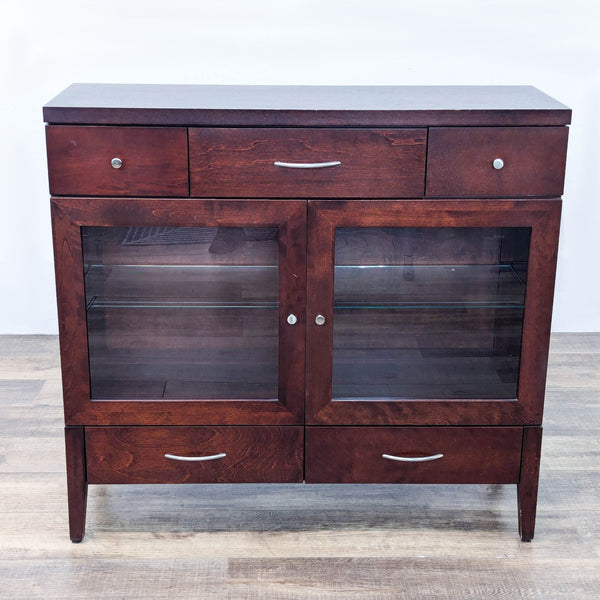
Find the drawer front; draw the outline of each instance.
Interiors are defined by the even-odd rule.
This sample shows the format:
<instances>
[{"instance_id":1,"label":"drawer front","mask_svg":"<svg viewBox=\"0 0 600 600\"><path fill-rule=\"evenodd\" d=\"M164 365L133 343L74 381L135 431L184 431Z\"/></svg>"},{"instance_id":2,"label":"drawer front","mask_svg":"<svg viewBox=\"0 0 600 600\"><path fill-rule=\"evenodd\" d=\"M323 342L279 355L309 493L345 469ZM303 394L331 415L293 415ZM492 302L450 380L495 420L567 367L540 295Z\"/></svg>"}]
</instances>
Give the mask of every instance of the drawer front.
<instances>
[{"instance_id":1,"label":"drawer front","mask_svg":"<svg viewBox=\"0 0 600 600\"><path fill-rule=\"evenodd\" d=\"M188 177L187 132L186 128L48 126L46 130L50 191L54 195L153 196L187 196L189 192ZM121 168L115 168L111 162L115 157L121 160Z\"/></svg>"},{"instance_id":2,"label":"drawer front","mask_svg":"<svg viewBox=\"0 0 600 600\"><path fill-rule=\"evenodd\" d=\"M306 482L318 483L518 483L519 471L522 437L522 428L518 427L308 427L306 433ZM421 460L413 462L384 459L383 455Z\"/></svg>"},{"instance_id":3,"label":"drawer front","mask_svg":"<svg viewBox=\"0 0 600 600\"><path fill-rule=\"evenodd\" d=\"M501 196L514 197L537 196L560 196L563 192L564 175L566 156L568 127L473 127L469 128L431 128L429 132L426 195L440 197L462 197ZM503 162L496 162L496 169L493 163L497 158Z\"/></svg>"},{"instance_id":4,"label":"drawer front","mask_svg":"<svg viewBox=\"0 0 600 600\"><path fill-rule=\"evenodd\" d=\"M85 431L88 483L220 483L301 482L303 477L303 431L301 427L258 426L254 427L88 427ZM165 454L183 458L198 457L218 457L209 460L189 461L167 458Z\"/></svg>"},{"instance_id":5,"label":"drawer front","mask_svg":"<svg viewBox=\"0 0 600 600\"><path fill-rule=\"evenodd\" d=\"M356 129L292 129L270 128L256 129L196 128L189 131L191 195L198 197L245 197L278 198L324 197L353 198L357 197L380 198L422 197L424 188L426 129L400 129L378 130ZM316 165L309 168L296 168L298 163ZM289 163L293 166L275 166L275 162ZM341 163L334 166L318 166L333 162Z\"/></svg>"}]
</instances>

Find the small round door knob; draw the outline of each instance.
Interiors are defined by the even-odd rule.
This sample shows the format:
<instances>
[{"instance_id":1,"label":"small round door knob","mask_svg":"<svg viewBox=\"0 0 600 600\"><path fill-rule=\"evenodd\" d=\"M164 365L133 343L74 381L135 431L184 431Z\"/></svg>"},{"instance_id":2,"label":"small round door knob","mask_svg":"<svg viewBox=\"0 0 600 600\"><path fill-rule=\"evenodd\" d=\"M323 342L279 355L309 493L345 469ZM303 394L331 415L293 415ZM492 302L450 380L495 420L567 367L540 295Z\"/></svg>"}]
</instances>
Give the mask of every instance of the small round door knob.
<instances>
[{"instance_id":1,"label":"small round door knob","mask_svg":"<svg viewBox=\"0 0 600 600\"><path fill-rule=\"evenodd\" d=\"M500 158L495 158L493 161L492 166L493 164L494 169L499 170L503 168L504 166L504 161Z\"/></svg>"},{"instance_id":2,"label":"small round door knob","mask_svg":"<svg viewBox=\"0 0 600 600\"><path fill-rule=\"evenodd\" d=\"M315 323L320 326L324 324L326 319L325 318L323 315L320 314L315 317Z\"/></svg>"},{"instance_id":3,"label":"small round door knob","mask_svg":"<svg viewBox=\"0 0 600 600\"><path fill-rule=\"evenodd\" d=\"M118 157L114 157L116 158L112 158L111 162L111 166L115 169L120 169L122 166L122 160Z\"/></svg>"},{"instance_id":4,"label":"small round door knob","mask_svg":"<svg viewBox=\"0 0 600 600\"><path fill-rule=\"evenodd\" d=\"M292 314L289 314L287 318L287 323L291 325L295 325L297 323L297 319L296 315Z\"/></svg>"}]
</instances>

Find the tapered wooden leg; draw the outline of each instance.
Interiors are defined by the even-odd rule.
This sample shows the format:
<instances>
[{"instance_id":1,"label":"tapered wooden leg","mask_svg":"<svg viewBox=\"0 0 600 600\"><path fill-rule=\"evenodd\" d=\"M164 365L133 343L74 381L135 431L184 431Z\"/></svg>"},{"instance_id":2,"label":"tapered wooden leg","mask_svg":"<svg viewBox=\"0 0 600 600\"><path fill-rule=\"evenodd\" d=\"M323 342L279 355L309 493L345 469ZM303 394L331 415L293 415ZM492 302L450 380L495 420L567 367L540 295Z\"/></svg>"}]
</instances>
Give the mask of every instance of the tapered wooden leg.
<instances>
[{"instance_id":1,"label":"tapered wooden leg","mask_svg":"<svg viewBox=\"0 0 600 600\"><path fill-rule=\"evenodd\" d=\"M527 542L531 541L534 536L538 488L542 433L542 427L524 427L520 475L520 480L518 486L518 497L519 531L522 541Z\"/></svg>"},{"instance_id":2,"label":"tapered wooden leg","mask_svg":"<svg viewBox=\"0 0 600 600\"><path fill-rule=\"evenodd\" d=\"M82 541L85 531L87 496L87 481L85 459L84 427L69 426L65 428L66 463L70 538L72 542L77 543Z\"/></svg>"}]
</instances>

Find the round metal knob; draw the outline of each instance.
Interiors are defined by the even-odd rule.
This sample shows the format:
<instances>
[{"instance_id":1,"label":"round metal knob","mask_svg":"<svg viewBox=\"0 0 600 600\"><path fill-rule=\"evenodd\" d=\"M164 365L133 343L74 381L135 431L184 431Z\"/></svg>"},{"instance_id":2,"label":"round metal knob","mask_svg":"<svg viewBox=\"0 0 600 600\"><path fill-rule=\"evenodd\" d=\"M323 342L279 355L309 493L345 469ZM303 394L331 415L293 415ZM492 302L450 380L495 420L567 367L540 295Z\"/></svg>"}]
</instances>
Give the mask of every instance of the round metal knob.
<instances>
[{"instance_id":1,"label":"round metal knob","mask_svg":"<svg viewBox=\"0 0 600 600\"><path fill-rule=\"evenodd\" d=\"M504 162L501 158L498 158L494 159L492 164L494 168L494 169L499 170L503 168L504 166Z\"/></svg>"},{"instance_id":2,"label":"round metal knob","mask_svg":"<svg viewBox=\"0 0 600 600\"><path fill-rule=\"evenodd\" d=\"M111 166L116 169L120 169L122 166L122 160L118 157L114 157L116 158L112 158L111 162Z\"/></svg>"},{"instance_id":3,"label":"round metal knob","mask_svg":"<svg viewBox=\"0 0 600 600\"><path fill-rule=\"evenodd\" d=\"M296 315L292 314L289 314L287 318L287 323L291 325L295 325L297 323L297 319Z\"/></svg>"},{"instance_id":4,"label":"round metal knob","mask_svg":"<svg viewBox=\"0 0 600 600\"><path fill-rule=\"evenodd\" d=\"M320 326L324 324L326 319L325 318L323 315L320 314L315 317L315 323Z\"/></svg>"}]
</instances>

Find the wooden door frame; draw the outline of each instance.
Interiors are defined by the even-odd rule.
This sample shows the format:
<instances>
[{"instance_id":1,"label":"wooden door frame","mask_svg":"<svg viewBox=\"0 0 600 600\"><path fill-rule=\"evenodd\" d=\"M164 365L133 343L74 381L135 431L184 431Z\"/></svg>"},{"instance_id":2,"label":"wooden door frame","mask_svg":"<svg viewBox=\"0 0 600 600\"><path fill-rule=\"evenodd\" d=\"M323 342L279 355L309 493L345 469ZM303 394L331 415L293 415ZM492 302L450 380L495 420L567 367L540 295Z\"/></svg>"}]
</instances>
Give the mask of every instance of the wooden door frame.
<instances>
[{"instance_id":1,"label":"wooden door frame","mask_svg":"<svg viewBox=\"0 0 600 600\"><path fill-rule=\"evenodd\" d=\"M307 308L306 423L318 425L506 425L541 425L547 364L561 207L561 199L493 200L466 200L310 201L308 211ZM332 401L334 239L336 227L531 227L530 250L522 339L522 347L518 385L518 399L508 400L473 399L465 400L372 400ZM325 315L325 325L314 324L317 314Z\"/></svg>"},{"instance_id":2,"label":"wooden door frame","mask_svg":"<svg viewBox=\"0 0 600 600\"><path fill-rule=\"evenodd\" d=\"M66 425L160 425L225 424L247 425L254 424L299 424L303 422L304 386L306 275L306 201L215 200L177 199L132 199L52 197L51 202L65 415ZM140 226L190 227L195 226L277 226L279 230L279 391L277 400L232 399L228 400L191 399L187 400L91 400L81 226L121 227ZM292 326L285 321L289 313L297 314L298 322Z\"/></svg>"}]
</instances>

